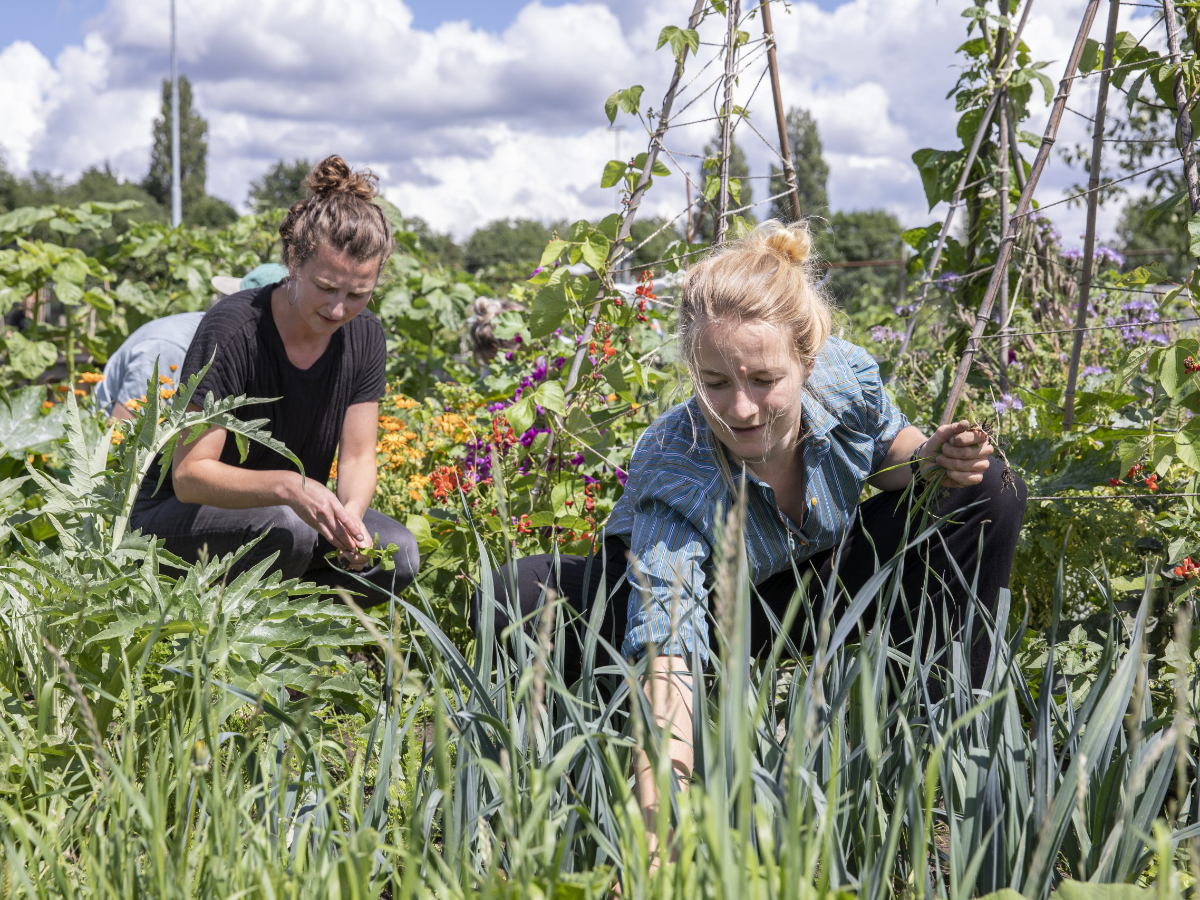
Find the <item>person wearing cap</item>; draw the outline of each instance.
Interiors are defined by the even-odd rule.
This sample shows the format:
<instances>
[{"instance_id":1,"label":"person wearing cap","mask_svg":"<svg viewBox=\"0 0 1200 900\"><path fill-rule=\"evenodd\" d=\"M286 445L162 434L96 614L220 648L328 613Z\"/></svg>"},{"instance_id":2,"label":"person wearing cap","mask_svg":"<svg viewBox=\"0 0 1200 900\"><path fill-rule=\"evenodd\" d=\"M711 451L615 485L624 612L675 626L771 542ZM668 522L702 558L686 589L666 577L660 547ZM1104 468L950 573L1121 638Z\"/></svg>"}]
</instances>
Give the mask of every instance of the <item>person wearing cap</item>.
<instances>
[{"instance_id":1,"label":"person wearing cap","mask_svg":"<svg viewBox=\"0 0 1200 900\"><path fill-rule=\"evenodd\" d=\"M138 328L110 357L103 370L103 380L97 384L94 396L96 407L118 420L133 419L133 412L125 405L146 395L157 362L159 374L175 379L175 374L183 363L188 348L205 313L191 312L172 315L150 321ZM220 296L224 296L278 282L287 277L287 268L279 264L269 263L258 266L240 279L230 276L213 276L211 283Z\"/></svg>"}]
</instances>

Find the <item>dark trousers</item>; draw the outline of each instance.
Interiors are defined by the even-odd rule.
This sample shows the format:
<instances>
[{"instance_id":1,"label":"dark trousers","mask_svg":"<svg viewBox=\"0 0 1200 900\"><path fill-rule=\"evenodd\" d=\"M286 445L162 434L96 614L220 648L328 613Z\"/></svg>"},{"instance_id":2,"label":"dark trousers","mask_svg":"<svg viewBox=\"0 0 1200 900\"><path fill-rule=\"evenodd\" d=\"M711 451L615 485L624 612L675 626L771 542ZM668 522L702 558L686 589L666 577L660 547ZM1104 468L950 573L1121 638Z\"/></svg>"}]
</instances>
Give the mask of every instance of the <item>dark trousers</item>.
<instances>
[{"instance_id":1,"label":"dark trousers","mask_svg":"<svg viewBox=\"0 0 1200 900\"><path fill-rule=\"evenodd\" d=\"M406 527L387 516L369 508L362 519L377 548L396 544L395 568L387 571L379 563L352 574L330 563L325 555L336 548L286 505L234 510L181 502L171 494L136 504L131 517L131 527L163 539L166 550L189 562L196 562L203 550L211 559L234 551L258 537L263 538L232 567L228 577L233 578L275 553L279 553L271 571L278 571L286 578L302 578L332 590L340 589L364 594L368 605L387 601L389 591L397 593L414 580L420 561L415 539ZM355 576L365 578L375 589L369 590Z\"/></svg>"},{"instance_id":2,"label":"dark trousers","mask_svg":"<svg viewBox=\"0 0 1200 900\"><path fill-rule=\"evenodd\" d=\"M933 504L933 513L943 520L936 534L906 554L902 579L903 595L911 604L928 595L925 617L930 637L940 647L949 646L942 619L948 611L951 633L963 624L971 594L954 571L953 561L969 584L975 580L975 595L982 606L994 614L1000 588L1007 587L1025 509L1027 488L1019 478L1005 489L1001 483L1001 463L993 461L979 485L951 490ZM586 614L604 577L608 601L600 635L619 650L624 635L630 585L625 577L627 547L621 538L610 537L589 563L588 557L560 556L557 572L549 553L517 560L516 591L509 569L493 574L498 606L495 617L497 634L510 623L506 610L515 592L517 610L527 621L539 604L544 584L552 587L576 610ZM895 556L904 538L909 511L897 492L883 492L863 502L842 548L837 577L846 595L852 597L883 563ZM763 602L751 597L750 647L762 650L775 638L764 604L781 620L797 587L791 570L771 576L755 586ZM817 553L796 567L802 575L811 570L815 577L809 582L809 595L818 612L837 549ZM789 635L802 651L812 650L815 625L800 615ZM896 610L891 619L891 638L900 646L912 638L904 610ZM971 655L973 681L979 684L986 668L986 645L976 644ZM566 648L566 678L572 682L579 674L580 649L576 646ZM598 651L596 666L610 663L607 653ZM915 521L909 527L909 543L920 534ZM477 594L472 612L477 622L480 600ZM917 609L910 609L911 621L917 621Z\"/></svg>"}]
</instances>

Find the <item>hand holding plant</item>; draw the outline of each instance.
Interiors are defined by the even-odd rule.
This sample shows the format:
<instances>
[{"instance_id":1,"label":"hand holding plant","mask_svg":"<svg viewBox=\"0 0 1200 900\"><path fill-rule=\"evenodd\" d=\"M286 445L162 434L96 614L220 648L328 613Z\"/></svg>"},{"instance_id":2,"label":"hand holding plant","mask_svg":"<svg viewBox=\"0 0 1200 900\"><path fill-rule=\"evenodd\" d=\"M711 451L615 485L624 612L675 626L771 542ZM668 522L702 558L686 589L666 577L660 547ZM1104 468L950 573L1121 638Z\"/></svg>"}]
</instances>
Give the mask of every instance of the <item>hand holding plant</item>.
<instances>
[{"instance_id":1,"label":"hand holding plant","mask_svg":"<svg viewBox=\"0 0 1200 900\"><path fill-rule=\"evenodd\" d=\"M945 470L941 485L950 488L964 487L980 483L995 451L987 431L964 420L939 427L925 444L919 453L922 471L927 476L938 468Z\"/></svg>"}]
</instances>

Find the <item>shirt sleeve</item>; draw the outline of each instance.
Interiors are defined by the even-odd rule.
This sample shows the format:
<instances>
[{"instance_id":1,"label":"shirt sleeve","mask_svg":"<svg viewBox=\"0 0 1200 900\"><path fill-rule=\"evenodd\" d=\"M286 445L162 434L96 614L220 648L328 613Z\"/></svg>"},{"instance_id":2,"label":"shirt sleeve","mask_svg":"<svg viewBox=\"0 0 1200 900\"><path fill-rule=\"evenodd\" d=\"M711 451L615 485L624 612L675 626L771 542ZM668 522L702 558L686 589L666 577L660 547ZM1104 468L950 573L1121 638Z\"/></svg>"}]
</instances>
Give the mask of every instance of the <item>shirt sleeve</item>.
<instances>
[{"instance_id":1,"label":"shirt sleeve","mask_svg":"<svg viewBox=\"0 0 1200 900\"><path fill-rule=\"evenodd\" d=\"M854 348L858 351L853 360L854 371L862 392L863 404L859 418L864 432L873 438L874 444L871 471L876 471L882 463L892 443L899 432L910 423L887 394L881 379L878 364L872 356L861 348Z\"/></svg>"},{"instance_id":2,"label":"shirt sleeve","mask_svg":"<svg viewBox=\"0 0 1200 900\"><path fill-rule=\"evenodd\" d=\"M710 653L707 617L707 594L703 565L711 552L701 532L678 511L656 499L639 505L635 512L630 544L631 556L627 574L631 587L628 604L628 622L621 653L630 661L639 658L650 644L656 645L660 654L690 656L695 648L706 665ZM672 634L672 621L677 627Z\"/></svg>"},{"instance_id":3,"label":"shirt sleeve","mask_svg":"<svg viewBox=\"0 0 1200 900\"><path fill-rule=\"evenodd\" d=\"M386 341L381 323L376 317L372 316L365 323L362 357L357 368L357 376L350 404L379 401L384 395L386 390Z\"/></svg>"}]
</instances>

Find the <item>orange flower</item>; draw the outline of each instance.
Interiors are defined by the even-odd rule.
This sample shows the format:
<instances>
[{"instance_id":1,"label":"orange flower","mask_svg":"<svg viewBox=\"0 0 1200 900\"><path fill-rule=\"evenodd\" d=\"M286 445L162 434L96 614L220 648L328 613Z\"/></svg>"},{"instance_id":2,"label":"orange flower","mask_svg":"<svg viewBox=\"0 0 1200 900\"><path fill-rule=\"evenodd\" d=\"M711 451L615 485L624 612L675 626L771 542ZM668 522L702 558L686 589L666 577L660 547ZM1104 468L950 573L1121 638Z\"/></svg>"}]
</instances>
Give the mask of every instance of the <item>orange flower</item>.
<instances>
[{"instance_id":1,"label":"orange flower","mask_svg":"<svg viewBox=\"0 0 1200 900\"><path fill-rule=\"evenodd\" d=\"M115 429L111 436L111 443L115 446L119 445L123 442L125 435L121 430Z\"/></svg>"},{"instance_id":2,"label":"orange flower","mask_svg":"<svg viewBox=\"0 0 1200 900\"><path fill-rule=\"evenodd\" d=\"M169 365L169 369L172 373L173 372L177 371L178 367L178 365L173 363Z\"/></svg>"},{"instance_id":3,"label":"orange flower","mask_svg":"<svg viewBox=\"0 0 1200 900\"><path fill-rule=\"evenodd\" d=\"M81 398L87 396L88 392L84 390L76 388L74 391L75 396Z\"/></svg>"},{"instance_id":4,"label":"orange flower","mask_svg":"<svg viewBox=\"0 0 1200 900\"><path fill-rule=\"evenodd\" d=\"M167 375L160 375L160 384L164 384L164 385L173 383L173 378Z\"/></svg>"},{"instance_id":5,"label":"orange flower","mask_svg":"<svg viewBox=\"0 0 1200 900\"><path fill-rule=\"evenodd\" d=\"M79 383L82 384L97 384L103 380L103 374L98 372L85 372L80 374Z\"/></svg>"},{"instance_id":6,"label":"orange flower","mask_svg":"<svg viewBox=\"0 0 1200 900\"><path fill-rule=\"evenodd\" d=\"M338 463L336 459L332 462L329 474L329 480L336 480L337 476L338 467Z\"/></svg>"},{"instance_id":7,"label":"orange flower","mask_svg":"<svg viewBox=\"0 0 1200 900\"><path fill-rule=\"evenodd\" d=\"M71 390L70 386L64 384L60 384L55 386L55 390L60 393L64 394Z\"/></svg>"},{"instance_id":8,"label":"orange flower","mask_svg":"<svg viewBox=\"0 0 1200 900\"><path fill-rule=\"evenodd\" d=\"M45 411L53 408L56 404L51 400L47 400L43 402L42 407Z\"/></svg>"},{"instance_id":9,"label":"orange flower","mask_svg":"<svg viewBox=\"0 0 1200 900\"><path fill-rule=\"evenodd\" d=\"M160 398L165 401L171 399L176 392L174 389L164 388L159 393Z\"/></svg>"}]
</instances>

